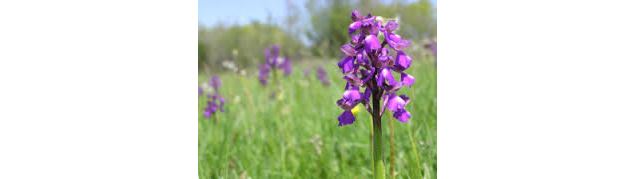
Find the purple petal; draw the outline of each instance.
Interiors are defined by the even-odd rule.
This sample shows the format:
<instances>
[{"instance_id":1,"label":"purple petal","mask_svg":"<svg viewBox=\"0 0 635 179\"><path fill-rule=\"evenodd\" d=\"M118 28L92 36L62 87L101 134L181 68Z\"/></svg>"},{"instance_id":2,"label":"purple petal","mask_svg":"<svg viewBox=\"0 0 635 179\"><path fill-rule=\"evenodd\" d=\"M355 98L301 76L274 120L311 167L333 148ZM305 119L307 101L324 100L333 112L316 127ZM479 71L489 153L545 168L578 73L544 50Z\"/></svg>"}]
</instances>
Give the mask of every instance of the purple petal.
<instances>
[{"instance_id":1,"label":"purple petal","mask_svg":"<svg viewBox=\"0 0 635 179\"><path fill-rule=\"evenodd\" d=\"M390 47L391 47L396 50L401 50L408 47L410 43L408 40L402 40L400 36L396 34L388 33L387 37L386 35L386 40Z\"/></svg>"},{"instance_id":2,"label":"purple petal","mask_svg":"<svg viewBox=\"0 0 635 179\"><path fill-rule=\"evenodd\" d=\"M370 27L376 25L375 21L376 19L376 17L371 15L370 13L367 17L361 20L363 28L364 27Z\"/></svg>"},{"instance_id":3,"label":"purple petal","mask_svg":"<svg viewBox=\"0 0 635 179\"><path fill-rule=\"evenodd\" d=\"M398 121L403 122L408 122L411 117L411 115L407 110L403 109L399 110L393 113L393 117L395 117Z\"/></svg>"},{"instance_id":4,"label":"purple petal","mask_svg":"<svg viewBox=\"0 0 635 179\"><path fill-rule=\"evenodd\" d=\"M370 68L370 70L361 70L363 84L364 83L368 82L371 78L372 78L375 71L375 68Z\"/></svg>"},{"instance_id":5,"label":"purple petal","mask_svg":"<svg viewBox=\"0 0 635 179\"><path fill-rule=\"evenodd\" d=\"M348 56L356 56L356 51L354 47L350 44L343 44L345 45L341 46L340 50L345 54Z\"/></svg>"},{"instance_id":6,"label":"purple petal","mask_svg":"<svg viewBox=\"0 0 635 179\"><path fill-rule=\"evenodd\" d=\"M349 89L344 92L343 97L339 100L337 102L338 106L345 110L350 110L356 106L361 100L361 96L362 97L358 89L354 88L353 89Z\"/></svg>"},{"instance_id":7,"label":"purple petal","mask_svg":"<svg viewBox=\"0 0 635 179\"><path fill-rule=\"evenodd\" d=\"M383 48L382 47L381 52L378 57L378 59L382 64L386 64L391 58L388 54L388 50L387 48Z\"/></svg>"},{"instance_id":8,"label":"purple petal","mask_svg":"<svg viewBox=\"0 0 635 179\"><path fill-rule=\"evenodd\" d=\"M366 88L366 89L362 95L362 102L366 104L370 102L370 97L372 93L370 88Z\"/></svg>"},{"instance_id":9,"label":"purple petal","mask_svg":"<svg viewBox=\"0 0 635 179\"><path fill-rule=\"evenodd\" d=\"M389 49L385 48L382 48L380 52L382 52L378 55L383 56L388 56L389 54Z\"/></svg>"},{"instance_id":10,"label":"purple petal","mask_svg":"<svg viewBox=\"0 0 635 179\"><path fill-rule=\"evenodd\" d=\"M408 86L410 87L415 82L415 78L412 76L404 72L402 72L401 75L401 82L404 86Z\"/></svg>"},{"instance_id":11,"label":"purple petal","mask_svg":"<svg viewBox=\"0 0 635 179\"><path fill-rule=\"evenodd\" d=\"M395 49L399 50L407 48L410 44L410 41L408 40L401 40L398 44L397 42Z\"/></svg>"},{"instance_id":12,"label":"purple petal","mask_svg":"<svg viewBox=\"0 0 635 179\"><path fill-rule=\"evenodd\" d=\"M395 70L400 71L406 70L406 69L410 67L412 60L409 56L402 51L398 51L396 58L394 68L395 66Z\"/></svg>"},{"instance_id":13,"label":"purple petal","mask_svg":"<svg viewBox=\"0 0 635 179\"><path fill-rule=\"evenodd\" d=\"M408 96L404 95L399 95L399 97L400 97L405 101L405 105L406 105L410 102L410 98Z\"/></svg>"},{"instance_id":14,"label":"purple petal","mask_svg":"<svg viewBox=\"0 0 635 179\"><path fill-rule=\"evenodd\" d=\"M397 29L399 25L396 21L392 20L390 20L390 22L389 20L385 26L385 29L389 32L391 32Z\"/></svg>"},{"instance_id":15,"label":"purple petal","mask_svg":"<svg viewBox=\"0 0 635 179\"><path fill-rule=\"evenodd\" d=\"M355 117L350 110L345 110L338 118L339 122L338 126L350 125L351 124L355 121Z\"/></svg>"},{"instance_id":16,"label":"purple petal","mask_svg":"<svg viewBox=\"0 0 635 179\"><path fill-rule=\"evenodd\" d=\"M355 34L351 35L351 43L355 45L358 45L356 44L360 43L360 41L362 37L360 34Z\"/></svg>"},{"instance_id":17,"label":"purple petal","mask_svg":"<svg viewBox=\"0 0 635 179\"><path fill-rule=\"evenodd\" d=\"M348 73L353 72L355 67L354 64L354 58L352 57L347 57L343 59L338 64L338 66L342 69L342 73Z\"/></svg>"},{"instance_id":18,"label":"purple petal","mask_svg":"<svg viewBox=\"0 0 635 179\"><path fill-rule=\"evenodd\" d=\"M343 95L344 98L349 100L352 101L356 101L361 99L361 95L359 91L360 90L352 89L350 90L346 90Z\"/></svg>"},{"instance_id":19,"label":"purple petal","mask_svg":"<svg viewBox=\"0 0 635 179\"><path fill-rule=\"evenodd\" d=\"M363 83L363 81L355 75L352 73L348 74L347 73L344 77L345 81L346 79L348 83L354 86L361 86Z\"/></svg>"},{"instance_id":20,"label":"purple petal","mask_svg":"<svg viewBox=\"0 0 635 179\"><path fill-rule=\"evenodd\" d=\"M352 23L349 26L349 34L350 34L354 32L358 29L361 28L362 24L362 22L360 21L356 21Z\"/></svg>"},{"instance_id":21,"label":"purple petal","mask_svg":"<svg viewBox=\"0 0 635 179\"><path fill-rule=\"evenodd\" d=\"M358 21L362 19L362 17L358 10L353 10L351 14L351 17L352 21Z\"/></svg>"},{"instance_id":22,"label":"purple petal","mask_svg":"<svg viewBox=\"0 0 635 179\"><path fill-rule=\"evenodd\" d=\"M392 94L393 95L389 95L387 100L385 103L387 109L391 111L396 112L401 109L403 109L406 104L406 101L404 100L399 96Z\"/></svg>"},{"instance_id":23,"label":"purple petal","mask_svg":"<svg viewBox=\"0 0 635 179\"><path fill-rule=\"evenodd\" d=\"M401 40L401 37L399 35L392 33L388 33L388 36L387 34L386 38L395 43L398 42L402 41Z\"/></svg>"},{"instance_id":24,"label":"purple petal","mask_svg":"<svg viewBox=\"0 0 635 179\"><path fill-rule=\"evenodd\" d=\"M364 40L365 44L364 44L366 51L366 52L370 54L373 50L377 50L382 47L381 46L379 42L379 41L375 35L368 35Z\"/></svg>"},{"instance_id":25,"label":"purple petal","mask_svg":"<svg viewBox=\"0 0 635 179\"><path fill-rule=\"evenodd\" d=\"M377 75L376 83L378 87L383 87L384 82L385 80L383 75L381 75L381 72L383 72L385 68L381 70L379 75Z\"/></svg>"},{"instance_id":26,"label":"purple petal","mask_svg":"<svg viewBox=\"0 0 635 179\"><path fill-rule=\"evenodd\" d=\"M374 22L376 23L371 23L369 30L369 34L377 36L379 32L381 24L380 22Z\"/></svg>"},{"instance_id":27,"label":"purple petal","mask_svg":"<svg viewBox=\"0 0 635 179\"><path fill-rule=\"evenodd\" d=\"M388 68L383 68L381 72L380 73L380 77L383 77L380 79L386 80L389 87L394 87L399 85L399 82L395 81L394 76L393 78L392 74Z\"/></svg>"},{"instance_id":28,"label":"purple petal","mask_svg":"<svg viewBox=\"0 0 635 179\"><path fill-rule=\"evenodd\" d=\"M358 53L356 56L357 64L360 65L364 66L368 66L369 64L370 63L368 58L364 57L362 53Z\"/></svg>"}]
</instances>

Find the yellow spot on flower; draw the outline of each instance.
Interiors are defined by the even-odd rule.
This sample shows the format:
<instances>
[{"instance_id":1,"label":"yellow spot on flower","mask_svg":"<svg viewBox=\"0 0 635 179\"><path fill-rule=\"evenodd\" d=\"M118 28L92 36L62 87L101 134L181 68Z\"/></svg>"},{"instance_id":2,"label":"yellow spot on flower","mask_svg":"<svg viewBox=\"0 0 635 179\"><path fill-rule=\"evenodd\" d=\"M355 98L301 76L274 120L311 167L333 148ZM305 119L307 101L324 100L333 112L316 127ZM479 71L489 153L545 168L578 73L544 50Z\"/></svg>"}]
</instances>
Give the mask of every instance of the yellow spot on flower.
<instances>
[{"instance_id":1,"label":"yellow spot on flower","mask_svg":"<svg viewBox=\"0 0 635 179\"><path fill-rule=\"evenodd\" d=\"M359 112L361 111L362 107L362 106L363 105L359 104L355 106L351 111L355 117L357 117Z\"/></svg>"}]
</instances>

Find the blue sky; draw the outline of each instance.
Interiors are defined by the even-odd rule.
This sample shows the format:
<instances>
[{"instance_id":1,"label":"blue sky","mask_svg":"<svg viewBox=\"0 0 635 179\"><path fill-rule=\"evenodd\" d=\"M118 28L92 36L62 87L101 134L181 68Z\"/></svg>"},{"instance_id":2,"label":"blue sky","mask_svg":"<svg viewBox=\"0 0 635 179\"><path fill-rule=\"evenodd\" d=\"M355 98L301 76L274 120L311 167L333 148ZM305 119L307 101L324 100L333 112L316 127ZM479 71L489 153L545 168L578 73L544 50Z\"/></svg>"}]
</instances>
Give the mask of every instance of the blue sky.
<instances>
[{"instance_id":1,"label":"blue sky","mask_svg":"<svg viewBox=\"0 0 635 179\"><path fill-rule=\"evenodd\" d=\"M233 24L234 23L244 24L254 20L265 21L269 12L275 20L275 18L283 17L285 13L285 0L198 0L198 11L199 23L208 26L221 22ZM304 4L304 0L295 2Z\"/></svg>"},{"instance_id":2,"label":"blue sky","mask_svg":"<svg viewBox=\"0 0 635 179\"><path fill-rule=\"evenodd\" d=\"M267 20L268 13L272 15L273 20L278 20L285 16L286 12L286 0L198 0L198 20L201 25L210 26L218 23L231 24L246 24L253 20L257 20L263 22ZM293 0L294 3L303 10L306 0ZM432 0L432 3L436 6L436 0Z\"/></svg>"}]
</instances>

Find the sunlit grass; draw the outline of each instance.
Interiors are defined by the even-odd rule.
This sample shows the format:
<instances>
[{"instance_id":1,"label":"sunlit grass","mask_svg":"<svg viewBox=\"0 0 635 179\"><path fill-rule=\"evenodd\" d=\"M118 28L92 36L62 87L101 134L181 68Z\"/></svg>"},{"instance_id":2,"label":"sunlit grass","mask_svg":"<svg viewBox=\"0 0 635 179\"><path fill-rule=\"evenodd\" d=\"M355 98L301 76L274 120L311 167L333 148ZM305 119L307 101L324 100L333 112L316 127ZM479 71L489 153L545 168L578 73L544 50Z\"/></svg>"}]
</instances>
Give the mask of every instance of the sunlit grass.
<instances>
[{"instance_id":1,"label":"sunlit grass","mask_svg":"<svg viewBox=\"0 0 635 179\"><path fill-rule=\"evenodd\" d=\"M226 112L217 114L213 117L218 117L218 123L204 118L201 112L205 102L203 97L199 97L199 178L237 178L248 176L254 178L370 178L372 173L370 162L370 115L365 112L360 112L356 122L350 126L338 127L337 117L342 111L334 102L342 96L344 84L335 61L330 61L324 65L332 84L328 87L323 86L316 77L314 67L310 76L306 78L302 73L304 67L295 66L292 76L281 78L282 96L277 100L271 98L272 86L262 87L253 72L246 76L242 76L231 73L220 75L223 82L220 93L227 99ZM398 178L436 178L436 69L430 60L418 58L414 61L412 67L406 71L417 79L413 87L400 90L400 94L406 94L411 97L411 103L406 107L413 115L409 123L394 122L395 136L395 170ZM382 117L387 126L387 120L394 120L389 112ZM389 127L384 129L384 141L389 141ZM389 145L385 145L385 157L388 162ZM200 82L208 80L201 77Z\"/></svg>"}]
</instances>

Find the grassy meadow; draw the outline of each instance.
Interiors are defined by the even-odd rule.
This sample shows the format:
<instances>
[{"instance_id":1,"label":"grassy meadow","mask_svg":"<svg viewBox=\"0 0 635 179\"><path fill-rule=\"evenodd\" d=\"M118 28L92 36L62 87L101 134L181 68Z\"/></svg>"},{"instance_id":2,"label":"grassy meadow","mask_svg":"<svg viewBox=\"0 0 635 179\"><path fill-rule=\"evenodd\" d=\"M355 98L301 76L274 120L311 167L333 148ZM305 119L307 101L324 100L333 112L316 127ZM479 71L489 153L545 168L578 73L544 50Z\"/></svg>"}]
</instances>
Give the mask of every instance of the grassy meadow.
<instances>
[{"instance_id":1,"label":"grassy meadow","mask_svg":"<svg viewBox=\"0 0 635 179\"><path fill-rule=\"evenodd\" d=\"M199 97L198 157L199 178L372 178L370 133L371 129L371 116L364 110L360 112L354 124L338 128L337 116L343 111L335 104L343 92L345 82L341 77L341 72L336 65L337 61L334 59L322 62L331 81L331 86L323 86L316 77L314 67L307 78L303 73L306 64L295 65L291 76L280 78L281 94L273 99L271 93L275 87L271 85L264 87L258 82L255 70L250 70L246 76L228 72L220 75L222 82L220 93L226 100L225 113L215 113L209 121L202 113L206 100L205 95ZM406 71L417 79L411 88L403 87L398 94L407 94L412 99L407 108L413 116L408 123L401 123L395 120L388 111L382 119L385 163L387 176L392 166L397 178L436 178L436 69L431 59L427 57L413 59L412 67ZM395 130L392 144L395 150L391 160L390 139L391 128ZM200 82L207 82L208 75L201 75Z\"/></svg>"}]
</instances>

